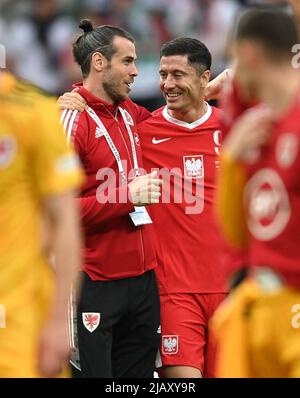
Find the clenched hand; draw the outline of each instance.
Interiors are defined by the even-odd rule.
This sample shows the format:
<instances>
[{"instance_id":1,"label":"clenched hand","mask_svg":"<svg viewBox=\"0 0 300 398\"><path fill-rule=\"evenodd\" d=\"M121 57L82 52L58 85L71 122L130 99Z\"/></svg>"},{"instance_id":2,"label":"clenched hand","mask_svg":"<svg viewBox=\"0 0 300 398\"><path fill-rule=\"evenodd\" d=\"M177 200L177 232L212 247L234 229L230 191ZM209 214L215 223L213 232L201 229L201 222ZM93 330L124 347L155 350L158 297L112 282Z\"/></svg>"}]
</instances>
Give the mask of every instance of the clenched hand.
<instances>
[{"instance_id":1,"label":"clenched hand","mask_svg":"<svg viewBox=\"0 0 300 398\"><path fill-rule=\"evenodd\" d=\"M159 203L159 199L161 195L161 190L162 180L157 177L157 171L154 171L146 175L137 177L132 181L128 185L130 196L131 202L136 206L142 206L152 204Z\"/></svg>"}]
</instances>

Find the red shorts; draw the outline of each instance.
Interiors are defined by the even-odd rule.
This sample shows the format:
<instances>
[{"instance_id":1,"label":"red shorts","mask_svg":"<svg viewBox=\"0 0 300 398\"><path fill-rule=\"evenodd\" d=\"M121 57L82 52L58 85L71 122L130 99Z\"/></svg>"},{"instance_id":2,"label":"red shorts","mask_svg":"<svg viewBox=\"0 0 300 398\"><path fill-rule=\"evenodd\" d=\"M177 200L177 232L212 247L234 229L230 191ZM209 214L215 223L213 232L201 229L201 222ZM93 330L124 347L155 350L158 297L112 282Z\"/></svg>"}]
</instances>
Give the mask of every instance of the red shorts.
<instances>
[{"instance_id":1,"label":"red shorts","mask_svg":"<svg viewBox=\"0 0 300 398\"><path fill-rule=\"evenodd\" d=\"M160 296L161 308L161 332L162 336L161 343L161 356L162 366L168 366L172 365L193 367L199 369L204 377L213 377L214 373L214 366L215 348L208 334L208 325L209 321L217 307L226 297L226 293L199 294L190 294L166 294Z\"/></svg>"}]
</instances>

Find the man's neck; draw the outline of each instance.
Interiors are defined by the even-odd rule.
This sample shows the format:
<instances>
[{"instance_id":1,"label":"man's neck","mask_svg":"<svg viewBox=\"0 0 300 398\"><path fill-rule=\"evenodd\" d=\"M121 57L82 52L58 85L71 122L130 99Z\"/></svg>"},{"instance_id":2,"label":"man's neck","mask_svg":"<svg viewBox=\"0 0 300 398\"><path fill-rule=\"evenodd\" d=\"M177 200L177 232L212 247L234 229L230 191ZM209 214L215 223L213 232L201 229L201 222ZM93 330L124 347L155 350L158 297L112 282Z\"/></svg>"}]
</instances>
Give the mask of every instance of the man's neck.
<instances>
[{"instance_id":1,"label":"man's neck","mask_svg":"<svg viewBox=\"0 0 300 398\"><path fill-rule=\"evenodd\" d=\"M286 112L295 100L296 96L299 95L300 83L300 78L299 71L295 70L291 70L291 68L289 65L285 68L279 69L269 73L267 73L259 88L259 98L272 109L276 116L280 117Z\"/></svg>"},{"instance_id":2,"label":"man's neck","mask_svg":"<svg viewBox=\"0 0 300 398\"><path fill-rule=\"evenodd\" d=\"M207 103L203 100L200 105L197 107L192 108L186 111L174 110L168 109L168 114L174 118L181 121L188 123L192 123L200 119L206 113L207 109Z\"/></svg>"},{"instance_id":3,"label":"man's neck","mask_svg":"<svg viewBox=\"0 0 300 398\"><path fill-rule=\"evenodd\" d=\"M95 96L107 102L108 103L113 105L114 104L112 100L107 94L103 88L102 85L99 84L99 82L95 82L93 78L89 76L89 77L83 80L83 87L93 94Z\"/></svg>"}]
</instances>

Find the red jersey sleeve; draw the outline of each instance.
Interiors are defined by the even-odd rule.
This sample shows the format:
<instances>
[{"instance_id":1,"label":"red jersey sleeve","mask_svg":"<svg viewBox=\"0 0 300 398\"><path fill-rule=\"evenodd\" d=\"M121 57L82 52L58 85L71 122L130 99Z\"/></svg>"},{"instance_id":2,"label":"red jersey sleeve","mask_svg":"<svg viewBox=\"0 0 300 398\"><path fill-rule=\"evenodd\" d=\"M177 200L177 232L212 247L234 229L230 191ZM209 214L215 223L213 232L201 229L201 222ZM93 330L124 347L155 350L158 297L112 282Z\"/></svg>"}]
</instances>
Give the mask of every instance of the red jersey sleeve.
<instances>
[{"instance_id":1,"label":"red jersey sleeve","mask_svg":"<svg viewBox=\"0 0 300 398\"><path fill-rule=\"evenodd\" d=\"M134 211L134 206L129 200L125 203L110 203L109 199L104 203L100 203L97 199L96 195L89 197L82 197L78 198L79 203L80 207L81 219L83 225L86 226L97 225L105 222L128 214ZM115 190L114 196L118 198L119 197L126 195L127 199L129 197L128 186L124 186Z\"/></svg>"}]
</instances>

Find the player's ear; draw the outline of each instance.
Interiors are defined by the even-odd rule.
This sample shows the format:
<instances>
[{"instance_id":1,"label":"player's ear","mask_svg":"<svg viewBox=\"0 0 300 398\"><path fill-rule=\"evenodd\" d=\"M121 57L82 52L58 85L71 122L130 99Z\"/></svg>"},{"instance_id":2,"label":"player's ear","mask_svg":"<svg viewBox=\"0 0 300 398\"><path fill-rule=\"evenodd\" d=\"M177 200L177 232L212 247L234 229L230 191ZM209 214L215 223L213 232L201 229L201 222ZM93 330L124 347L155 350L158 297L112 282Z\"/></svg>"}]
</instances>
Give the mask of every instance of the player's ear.
<instances>
[{"instance_id":1,"label":"player's ear","mask_svg":"<svg viewBox=\"0 0 300 398\"><path fill-rule=\"evenodd\" d=\"M92 54L91 63L91 67L97 71L97 72L101 72L107 65L108 62L106 58L103 54L99 52L96 52Z\"/></svg>"},{"instance_id":2,"label":"player's ear","mask_svg":"<svg viewBox=\"0 0 300 398\"><path fill-rule=\"evenodd\" d=\"M209 82L210 80L211 74L210 70L206 70L202 73L201 78L201 84L203 88L205 88Z\"/></svg>"},{"instance_id":3,"label":"player's ear","mask_svg":"<svg viewBox=\"0 0 300 398\"><path fill-rule=\"evenodd\" d=\"M239 43L237 44L237 48L239 52L240 59L242 59L244 65L251 70L257 68L258 65L263 56L264 50L264 48L260 45L255 42L250 40L245 39L243 40L239 40Z\"/></svg>"}]
</instances>

